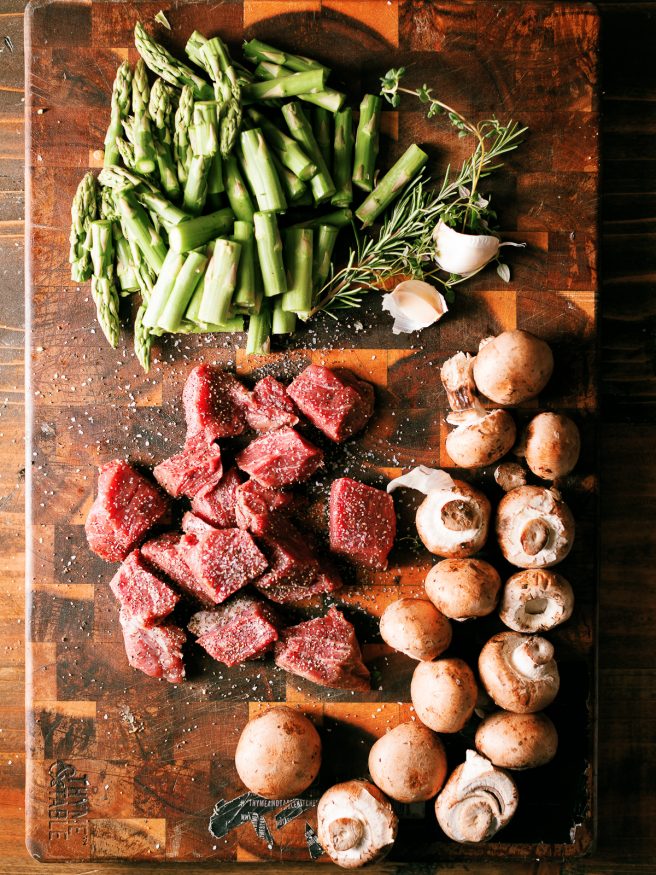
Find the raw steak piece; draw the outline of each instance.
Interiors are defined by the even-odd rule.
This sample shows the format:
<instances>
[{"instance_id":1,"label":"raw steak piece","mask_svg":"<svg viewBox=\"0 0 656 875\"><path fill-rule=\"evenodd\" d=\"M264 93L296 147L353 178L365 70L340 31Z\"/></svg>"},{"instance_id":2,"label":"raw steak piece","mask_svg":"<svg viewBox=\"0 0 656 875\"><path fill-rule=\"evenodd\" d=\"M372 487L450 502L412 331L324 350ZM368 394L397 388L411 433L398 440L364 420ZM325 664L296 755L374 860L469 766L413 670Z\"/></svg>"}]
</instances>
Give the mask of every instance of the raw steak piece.
<instances>
[{"instance_id":1,"label":"raw steak piece","mask_svg":"<svg viewBox=\"0 0 656 875\"><path fill-rule=\"evenodd\" d=\"M256 597L248 594L240 594L212 611L203 611L193 615L187 627L193 634L198 635L197 643L202 647L215 659L230 667L260 656L269 649L278 638L274 612L262 601Z\"/></svg>"},{"instance_id":2,"label":"raw steak piece","mask_svg":"<svg viewBox=\"0 0 656 875\"><path fill-rule=\"evenodd\" d=\"M363 662L360 648L353 627L335 607L331 607L326 615L283 630L275 647L275 661L277 665L292 673L324 686L365 691L370 689L369 672Z\"/></svg>"},{"instance_id":3,"label":"raw steak piece","mask_svg":"<svg viewBox=\"0 0 656 875\"><path fill-rule=\"evenodd\" d=\"M110 582L110 588L119 602L126 619L132 619L147 627L170 614L179 600L179 597L174 590L152 572L145 563L139 550L135 550L125 560Z\"/></svg>"},{"instance_id":4,"label":"raw steak piece","mask_svg":"<svg viewBox=\"0 0 656 875\"><path fill-rule=\"evenodd\" d=\"M181 524L182 529L185 534L191 534L200 535L206 532L214 530L217 528L189 511L187 511L183 516Z\"/></svg>"},{"instance_id":5,"label":"raw steak piece","mask_svg":"<svg viewBox=\"0 0 656 875\"><path fill-rule=\"evenodd\" d=\"M374 393L372 385L360 379L344 368L333 369L312 364L293 380L287 391L301 412L319 429L333 441L342 442L363 428L373 414L374 404Z\"/></svg>"},{"instance_id":6,"label":"raw steak piece","mask_svg":"<svg viewBox=\"0 0 656 875\"><path fill-rule=\"evenodd\" d=\"M183 450L179 453L167 459L155 467L153 471L154 477L167 492L175 498L184 495L192 499L202 490L216 485L222 476L221 450L215 442L208 444L203 434L200 433L187 438Z\"/></svg>"},{"instance_id":7,"label":"raw steak piece","mask_svg":"<svg viewBox=\"0 0 656 875\"><path fill-rule=\"evenodd\" d=\"M202 433L209 444L218 438L240 435L246 427L245 410L249 402L250 393L232 373L205 363L194 368L188 376L183 392L183 400L188 436Z\"/></svg>"},{"instance_id":8,"label":"raw steak piece","mask_svg":"<svg viewBox=\"0 0 656 875\"><path fill-rule=\"evenodd\" d=\"M294 403L287 393L286 387L272 376L266 376L256 384L250 397L246 412L246 419L249 426L257 431L267 431L285 426L291 427L297 424L299 420L297 409Z\"/></svg>"},{"instance_id":9,"label":"raw steak piece","mask_svg":"<svg viewBox=\"0 0 656 875\"><path fill-rule=\"evenodd\" d=\"M236 458L237 465L264 486L275 488L287 486L307 480L323 462L323 452L291 428L283 428L255 439Z\"/></svg>"},{"instance_id":10,"label":"raw steak piece","mask_svg":"<svg viewBox=\"0 0 656 875\"><path fill-rule=\"evenodd\" d=\"M387 566L387 557L393 545L396 532L396 517L392 498L387 493L349 478L339 478L332 483L329 506L329 525L331 550L336 553L346 555L358 563L384 570Z\"/></svg>"},{"instance_id":11,"label":"raw steak piece","mask_svg":"<svg viewBox=\"0 0 656 875\"><path fill-rule=\"evenodd\" d=\"M162 678L172 683L179 683L184 680L185 674L182 652L182 648L186 641L186 633L176 625L169 623L146 628L133 621L121 611L120 618L128 661L131 666L151 677Z\"/></svg>"},{"instance_id":12,"label":"raw steak piece","mask_svg":"<svg viewBox=\"0 0 656 875\"><path fill-rule=\"evenodd\" d=\"M267 567L267 561L253 540L250 534L238 528L209 531L199 536L193 535L183 535L179 549L199 583L212 599L215 605L225 601L228 597L251 581L259 577Z\"/></svg>"},{"instance_id":13,"label":"raw steak piece","mask_svg":"<svg viewBox=\"0 0 656 875\"><path fill-rule=\"evenodd\" d=\"M141 548L141 554L154 568L163 573L176 583L179 587L205 605L210 606L214 603L201 586L199 586L193 573L187 564L179 548L182 536L174 532L169 532L144 543ZM194 516L189 513L184 516ZM202 523L207 531L206 524Z\"/></svg>"},{"instance_id":14,"label":"raw steak piece","mask_svg":"<svg viewBox=\"0 0 656 875\"><path fill-rule=\"evenodd\" d=\"M341 578L333 572L322 568L314 577L313 581L308 585L289 583L274 584L260 590L268 599L279 604L291 604L308 599L315 595L336 591L341 588L343 584ZM259 581L253 585L259 590Z\"/></svg>"},{"instance_id":15,"label":"raw steak piece","mask_svg":"<svg viewBox=\"0 0 656 875\"><path fill-rule=\"evenodd\" d=\"M107 561L122 561L143 539L149 530L164 520L169 511L168 501L158 488L124 460L115 460L101 467L98 482L98 494L85 523L86 536L91 550Z\"/></svg>"},{"instance_id":16,"label":"raw steak piece","mask_svg":"<svg viewBox=\"0 0 656 875\"><path fill-rule=\"evenodd\" d=\"M269 563L269 569L256 583L257 588L264 593L268 587L284 585L311 586L319 572L319 563L307 545L307 540L288 520L281 525L276 525L272 519L271 525L258 536Z\"/></svg>"},{"instance_id":17,"label":"raw steak piece","mask_svg":"<svg viewBox=\"0 0 656 875\"><path fill-rule=\"evenodd\" d=\"M209 523L219 528L228 528L235 527L236 523L235 509L237 498L237 490L241 483L241 477L236 468L232 466L223 476L220 480L200 490L192 499L191 507L194 514Z\"/></svg>"},{"instance_id":18,"label":"raw steak piece","mask_svg":"<svg viewBox=\"0 0 656 875\"><path fill-rule=\"evenodd\" d=\"M293 504L294 500L291 494L263 486L255 480L251 479L237 488L236 493L236 505L235 509L236 523L239 528L250 530L253 534L258 535L263 533L270 527L272 515L289 507Z\"/></svg>"}]
</instances>

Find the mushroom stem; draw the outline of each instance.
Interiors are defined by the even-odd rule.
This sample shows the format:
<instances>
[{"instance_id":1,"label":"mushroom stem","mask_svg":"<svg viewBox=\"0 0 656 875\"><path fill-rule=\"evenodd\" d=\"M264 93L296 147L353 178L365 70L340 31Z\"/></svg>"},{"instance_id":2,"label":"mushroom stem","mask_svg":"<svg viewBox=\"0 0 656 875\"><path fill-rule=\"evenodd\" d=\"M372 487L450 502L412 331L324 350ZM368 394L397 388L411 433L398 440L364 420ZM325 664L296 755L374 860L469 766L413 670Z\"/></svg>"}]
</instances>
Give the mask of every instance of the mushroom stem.
<instances>
[{"instance_id":1,"label":"mushroom stem","mask_svg":"<svg viewBox=\"0 0 656 875\"><path fill-rule=\"evenodd\" d=\"M548 663L553 659L554 653L554 647L550 642L543 638L534 636L525 640L514 649L510 657L511 665L521 674L527 677L531 677L535 675L537 668Z\"/></svg>"},{"instance_id":2,"label":"mushroom stem","mask_svg":"<svg viewBox=\"0 0 656 875\"><path fill-rule=\"evenodd\" d=\"M346 851L358 845L363 837L364 831L364 826L361 820L347 817L342 817L334 820L329 824L328 829L333 847L338 851Z\"/></svg>"}]
</instances>

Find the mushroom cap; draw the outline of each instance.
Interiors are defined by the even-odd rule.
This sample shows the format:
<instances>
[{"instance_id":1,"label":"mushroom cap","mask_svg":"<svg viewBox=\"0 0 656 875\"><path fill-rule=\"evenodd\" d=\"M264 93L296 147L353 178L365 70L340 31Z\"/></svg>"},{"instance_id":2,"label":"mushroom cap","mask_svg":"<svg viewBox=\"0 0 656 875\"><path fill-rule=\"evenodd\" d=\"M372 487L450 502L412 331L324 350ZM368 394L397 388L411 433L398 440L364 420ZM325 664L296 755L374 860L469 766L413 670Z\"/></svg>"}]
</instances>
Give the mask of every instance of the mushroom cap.
<instances>
[{"instance_id":1,"label":"mushroom cap","mask_svg":"<svg viewBox=\"0 0 656 875\"><path fill-rule=\"evenodd\" d=\"M445 658L432 662L420 662L415 669L411 683L411 699L418 718L428 727L436 732L451 733L460 731L472 716L476 702L478 691L474 675L470 667L460 658Z\"/></svg>"},{"instance_id":2,"label":"mushroom cap","mask_svg":"<svg viewBox=\"0 0 656 875\"><path fill-rule=\"evenodd\" d=\"M502 596L499 611L499 616L504 624L515 631L527 633L544 632L568 620L573 612L574 602L574 593L568 581L560 575L545 569L527 569L513 575L506 583Z\"/></svg>"},{"instance_id":3,"label":"mushroom cap","mask_svg":"<svg viewBox=\"0 0 656 875\"><path fill-rule=\"evenodd\" d=\"M494 479L499 486L504 492L508 492L512 490L526 485L527 481L526 471L520 464L512 462L505 462L497 466L494 472Z\"/></svg>"},{"instance_id":4,"label":"mushroom cap","mask_svg":"<svg viewBox=\"0 0 656 875\"><path fill-rule=\"evenodd\" d=\"M321 741L316 729L309 719L300 712L284 706L278 706L265 711L248 722L242 732L238 742L235 757L235 764L238 775L248 789L265 798L291 798L304 791L311 784L318 774L321 762Z\"/></svg>"},{"instance_id":5,"label":"mushroom cap","mask_svg":"<svg viewBox=\"0 0 656 875\"><path fill-rule=\"evenodd\" d=\"M399 725L377 740L370 750L368 765L371 776L376 785L391 798L401 802L408 803L427 800L435 796L444 783L447 771L446 755L441 741L429 728L417 722L407 722Z\"/></svg>"},{"instance_id":6,"label":"mushroom cap","mask_svg":"<svg viewBox=\"0 0 656 875\"><path fill-rule=\"evenodd\" d=\"M580 434L577 426L569 417L559 414L547 412L538 415L531 420L525 431L523 442L523 451L527 465L536 476L546 480L552 480L569 474L577 464L580 452Z\"/></svg>"},{"instance_id":7,"label":"mushroom cap","mask_svg":"<svg viewBox=\"0 0 656 875\"><path fill-rule=\"evenodd\" d=\"M558 743L558 737L555 725L545 713L523 714L502 711L490 715L483 720L476 731L475 744L478 751L495 765L504 768L519 770L541 766L552 760L556 754Z\"/></svg>"},{"instance_id":8,"label":"mushroom cap","mask_svg":"<svg viewBox=\"0 0 656 875\"><path fill-rule=\"evenodd\" d=\"M478 664L480 679L487 693L500 708L516 713L534 713L547 707L557 695L560 681L556 662L553 657L553 647L549 641L538 636L527 636L509 631L496 634L482 647Z\"/></svg>"},{"instance_id":9,"label":"mushroom cap","mask_svg":"<svg viewBox=\"0 0 656 875\"><path fill-rule=\"evenodd\" d=\"M540 486L523 486L506 493L497 507L496 532L501 550L507 561L520 568L543 568L552 566L563 560L568 554L574 541L575 523L569 508L555 491Z\"/></svg>"},{"instance_id":10,"label":"mushroom cap","mask_svg":"<svg viewBox=\"0 0 656 875\"><path fill-rule=\"evenodd\" d=\"M442 614L454 620L463 620L489 615L496 607L502 582L497 571L488 563L482 560L468 558L466 559L445 559L437 563L428 573L425 583L426 592L430 600Z\"/></svg>"},{"instance_id":11,"label":"mushroom cap","mask_svg":"<svg viewBox=\"0 0 656 875\"><path fill-rule=\"evenodd\" d=\"M416 522L419 537L430 552L439 556L459 558L471 556L482 548L487 538L491 509L489 501L483 493L466 482L454 479L452 490L436 490L429 492L417 511Z\"/></svg>"},{"instance_id":12,"label":"mushroom cap","mask_svg":"<svg viewBox=\"0 0 656 875\"><path fill-rule=\"evenodd\" d=\"M477 355L473 365L474 380L479 391L495 403L503 405L515 405L537 396L546 385L553 371L553 356L549 345L544 341L525 331L517 329L504 332L489 341L485 340Z\"/></svg>"},{"instance_id":13,"label":"mushroom cap","mask_svg":"<svg viewBox=\"0 0 656 875\"><path fill-rule=\"evenodd\" d=\"M473 414L469 423L465 421L448 434L446 441L446 451L457 467L466 468L482 467L493 463L507 454L514 445L516 437L516 428L513 418L507 410L496 409L486 413L483 417Z\"/></svg>"},{"instance_id":14,"label":"mushroom cap","mask_svg":"<svg viewBox=\"0 0 656 875\"><path fill-rule=\"evenodd\" d=\"M318 837L320 843L333 862L344 868L356 868L385 856L394 844L398 828L398 820L388 799L375 785L366 781L353 780L332 786L320 799L317 807Z\"/></svg>"},{"instance_id":15,"label":"mushroom cap","mask_svg":"<svg viewBox=\"0 0 656 875\"><path fill-rule=\"evenodd\" d=\"M454 770L437 799L435 805L436 816L441 829L453 840L461 843L487 841L509 822L517 809L518 797L516 785L510 776L473 751L467 750L465 761Z\"/></svg>"},{"instance_id":16,"label":"mushroom cap","mask_svg":"<svg viewBox=\"0 0 656 875\"><path fill-rule=\"evenodd\" d=\"M388 605L380 619L380 634L384 641L393 648L416 660L432 660L445 651L451 642L452 632L448 619L427 599L403 598Z\"/></svg>"}]
</instances>

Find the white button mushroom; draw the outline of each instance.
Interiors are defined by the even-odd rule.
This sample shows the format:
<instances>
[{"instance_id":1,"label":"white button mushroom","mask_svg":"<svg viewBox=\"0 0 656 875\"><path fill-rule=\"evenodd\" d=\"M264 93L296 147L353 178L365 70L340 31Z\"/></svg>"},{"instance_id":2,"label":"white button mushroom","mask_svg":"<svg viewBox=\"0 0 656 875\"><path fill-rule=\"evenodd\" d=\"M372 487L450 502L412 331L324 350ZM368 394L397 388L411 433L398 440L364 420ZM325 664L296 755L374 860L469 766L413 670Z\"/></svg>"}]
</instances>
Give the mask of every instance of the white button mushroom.
<instances>
[{"instance_id":1,"label":"white button mushroom","mask_svg":"<svg viewBox=\"0 0 656 875\"><path fill-rule=\"evenodd\" d=\"M394 320L392 330L394 334L409 333L421 330L435 323L449 310L443 295L434 286L419 280L405 280L397 285L392 292L383 296L382 303L382 309L390 313Z\"/></svg>"},{"instance_id":2,"label":"white button mushroom","mask_svg":"<svg viewBox=\"0 0 656 875\"><path fill-rule=\"evenodd\" d=\"M496 482L504 492L508 492L519 487L527 484L527 477L526 472L520 464L511 462L506 462L497 466L494 472L494 478Z\"/></svg>"},{"instance_id":3,"label":"white button mushroom","mask_svg":"<svg viewBox=\"0 0 656 875\"><path fill-rule=\"evenodd\" d=\"M550 762L557 752L558 736L553 722L544 713L522 714L502 711L490 715L483 720L476 731L475 744L478 751L495 765L504 768L519 770L538 767Z\"/></svg>"},{"instance_id":4,"label":"white button mushroom","mask_svg":"<svg viewBox=\"0 0 656 875\"><path fill-rule=\"evenodd\" d=\"M482 341L481 346L473 364L473 374L476 385L480 392L495 403L503 405L516 405L536 396L544 389L553 371L553 356L550 348L546 342L523 330L514 330L504 332L496 337Z\"/></svg>"},{"instance_id":5,"label":"white button mushroom","mask_svg":"<svg viewBox=\"0 0 656 875\"><path fill-rule=\"evenodd\" d=\"M319 842L332 860L338 865L345 868L356 868L384 857L393 846L397 834L398 820L389 801L376 786L366 781L352 780L332 787L323 794L317 808Z\"/></svg>"},{"instance_id":6,"label":"white button mushroom","mask_svg":"<svg viewBox=\"0 0 656 875\"><path fill-rule=\"evenodd\" d=\"M475 752L467 750L466 761L454 770L436 801L435 810L439 826L449 838L462 843L487 841L509 822L517 809L518 795L516 786L512 778Z\"/></svg>"},{"instance_id":7,"label":"white button mushroom","mask_svg":"<svg viewBox=\"0 0 656 875\"><path fill-rule=\"evenodd\" d=\"M368 764L371 776L376 785L391 798L404 803L424 801L433 798L443 785L447 770L447 762L444 748L439 738L431 730L417 722L407 722L397 726L375 742L370 751Z\"/></svg>"},{"instance_id":8,"label":"white button mushroom","mask_svg":"<svg viewBox=\"0 0 656 875\"><path fill-rule=\"evenodd\" d=\"M486 691L499 707L517 713L534 713L547 707L557 695L560 681L553 646L548 640L538 636L526 636L513 632L501 632L491 638L482 648L478 663L480 679Z\"/></svg>"},{"instance_id":9,"label":"white button mushroom","mask_svg":"<svg viewBox=\"0 0 656 875\"><path fill-rule=\"evenodd\" d=\"M522 452L525 457L526 463L532 472L541 479L552 480L569 474L577 464L580 452L580 435L576 424L569 418L560 414L545 412L534 417L527 426L522 443Z\"/></svg>"},{"instance_id":10,"label":"white button mushroom","mask_svg":"<svg viewBox=\"0 0 656 875\"><path fill-rule=\"evenodd\" d=\"M569 509L556 491L536 486L525 486L510 491L502 498L497 509L496 532L501 550L507 561L520 568L540 568L553 566L563 560L568 554L574 541L575 522Z\"/></svg>"},{"instance_id":11,"label":"white button mushroom","mask_svg":"<svg viewBox=\"0 0 656 875\"><path fill-rule=\"evenodd\" d=\"M446 658L431 662L420 662L414 671L411 683L411 699L418 717L426 726L437 732L450 733L459 732L472 716L476 702L478 690L473 672L463 660L456 658Z\"/></svg>"},{"instance_id":12,"label":"white button mushroom","mask_svg":"<svg viewBox=\"0 0 656 875\"><path fill-rule=\"evenodd\" d=\"M431 601L441 613L453 620L462 621L467 619L489 615L496 607L501 586L501 580L496 570L486 561L470 559L446 559L438 563L429 571L425 583L426 593Z\"/></svg>"},{"instance_id":13,"label":"white button mushroom","mask_svg":"<svg viewBox=\"0 0 656 875\"><path fill-rule=\"evenodd\" d=\"M538 569L528 569L515 574L506 582L499 609L499 616L504 624L515 631L527 633L544 632L561 624L570 618L574 605L574 594L571 586L565 578L551 571Z\"/></svg>"},{"instance_id":14,"label":"white button mushroom","mask_svg":"<svg viewBox=\"0 0 656 875\"><path fill-rule=\"evenodd\" d=\"M456 466L463 468L473 468L486 466L497 461L509 452L516 440L516 427L512 417L508 411L499 409L480 413L473 412L458 425L446 438L446 450Z\"/></svg>"},{"instance_id":15,"label":"white button mushroom","mask_svg":"<svg viewBox=\"0 0 656 875\"><path fill-rule=\"evenodd\" d=\"M384 641L391 647L416 660L433 660L443 652L450 644L452 635L450 622L428 599L404 598L391 603L382 614L380 622L380 634Z\"/></svg>"}]
</instances>

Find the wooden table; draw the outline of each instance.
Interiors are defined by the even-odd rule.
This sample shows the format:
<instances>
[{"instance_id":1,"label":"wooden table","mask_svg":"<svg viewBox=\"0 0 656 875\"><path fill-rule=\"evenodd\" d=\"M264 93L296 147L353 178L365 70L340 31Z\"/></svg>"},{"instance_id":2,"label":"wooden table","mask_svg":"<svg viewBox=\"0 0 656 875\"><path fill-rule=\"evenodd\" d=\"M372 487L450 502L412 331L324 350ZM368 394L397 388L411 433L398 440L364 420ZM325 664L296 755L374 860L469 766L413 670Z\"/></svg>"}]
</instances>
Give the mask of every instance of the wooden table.
<instances>
[{"instance_id":1,"label":"wooden table","mask_svg":"<svg viewBox=\"0 0 656 875\"><path fill-rule=\"evenodd\" d=\"M652 621L656 606L649 561L656 539L648 530L651 496L656 487L651 449L656 438L653 329L656 307L650 300L650 280L656 267L653 242L656 164L649 156L656 131L656 76L649 61L656 36L656 3L602 3L604 78L603 168L602 381L604 427L601 447L602 503L600 615L599 846L593 857L561 867L557 864L496 864L474 868L483 873L597 873L652 872L656 848L651 820L655 799L651 778L655 760L651 729L656 713L653 701L656 632ZM6 872L33 872L38 868L23 849L23 540L22 275L22 4L7 0L0 6L1 98L3 179L0 194L2 249L3 306L0 321L4 369L0 405L0 583L4 596L0 610L0 643L5 659L0 672L0 817L0 856ZM52 872L89 872L89 866L51 866ZM93 866L93 872L122 872L122 866ZM460 866L442 867L449 871L466 871Z\"/></svg>"}]
</instances>

